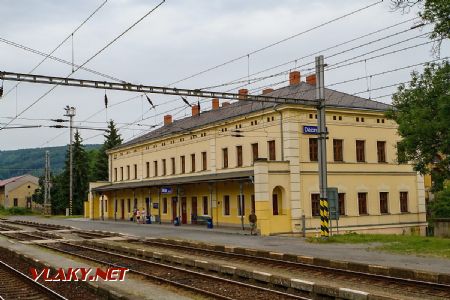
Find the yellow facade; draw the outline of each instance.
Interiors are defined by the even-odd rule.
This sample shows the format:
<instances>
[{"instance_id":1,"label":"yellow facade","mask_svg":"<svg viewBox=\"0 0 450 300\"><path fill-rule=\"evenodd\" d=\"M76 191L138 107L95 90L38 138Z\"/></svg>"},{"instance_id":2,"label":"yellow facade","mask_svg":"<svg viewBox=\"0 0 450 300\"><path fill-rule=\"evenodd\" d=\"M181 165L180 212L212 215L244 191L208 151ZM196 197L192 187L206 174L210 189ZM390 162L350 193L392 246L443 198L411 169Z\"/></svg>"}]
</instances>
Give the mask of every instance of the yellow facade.
<instances>
[{"instance_id":1,"label":"yellow facade","mask_svg":"<svg viewBox=\"0 0 450 300\"><path fill-rule=\"evenodd\" d=\"M110 152L110 182L93 188L89 203L90 218L129 219L134 208L144 209L163 222L172 222L174 217L181 217L182 223L191 224L193 215L212 217L214 225L240 227L242 219L238 213L238 201L241 190L245 201L244 226L248 227L248 215L254 207L258 220L258 229L262 235L305 232L314 235L320 226L320 217L315 215L313 199L318 192L318 162L311 160L309 139L318 136L304 133L304 126L313 126L317 124L315 107L310 106L285 104L251 112L247 114L211 123L192 129L126 144ZM344 198L345 210L339 221L340 232L423 232L426 225L423 178L415 173L411 165L396 163L397 125L392 121L385 119L383 111L363 109L330 107L327 111L327 128L330 136L327 142L328 172L328 186L337 188ZM342 140L342 161L335 161L334 140ZM364 141L364 162L357 162L356 146L357 141ZM379 146L384 141L385 162L379 162ZM254 161L252 144L258 144L258 159ZM228 151L228 167L224 166L224 149ZM162 188L171 188L171 194L161 193ZM270 153L271 141L275 143L274 153ZM185 173L182 172L182 159L184 155ZM191 166L193 153L195 157L195 167ZM380 199L382 193L386 199L387 204ZM360 210L365 202L366 211ZM220 107L218 113L228 107ZM206 166L203 158L206 152Z\"/></svg>"},{"instance_id":2,"label":"yellow facade","mask_svg":"<svg viewBox=\"0 0 450 300\"><path fill-rule=\"evenodd\" d=\"M24 175L18 177L7 179L3 181L0 181L0 206L7 208L16 207L29 208L33 208L32 196L37 188L39 187L38 182L38 178L30 175Z\"/></svg>"}]
</instances>

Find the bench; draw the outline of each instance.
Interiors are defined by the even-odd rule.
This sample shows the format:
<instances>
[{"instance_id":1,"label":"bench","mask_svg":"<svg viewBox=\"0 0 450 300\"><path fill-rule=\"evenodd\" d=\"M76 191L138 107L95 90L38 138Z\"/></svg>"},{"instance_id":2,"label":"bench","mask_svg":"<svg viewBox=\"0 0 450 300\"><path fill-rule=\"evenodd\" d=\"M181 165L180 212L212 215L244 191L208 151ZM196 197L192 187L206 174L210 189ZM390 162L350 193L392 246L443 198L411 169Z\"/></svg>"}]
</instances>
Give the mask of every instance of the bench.
<instances>
[{"instance_id":1,"label":"bench","mask_svg":"<svg viewBox=\"0 0 450 300\"><path fill-rule=\"evenodd\" d=\"M209 219L210 221L211 217L207 216L192 216L192 223L195 224L206 225Z\"/></svg>"}]
</instances>

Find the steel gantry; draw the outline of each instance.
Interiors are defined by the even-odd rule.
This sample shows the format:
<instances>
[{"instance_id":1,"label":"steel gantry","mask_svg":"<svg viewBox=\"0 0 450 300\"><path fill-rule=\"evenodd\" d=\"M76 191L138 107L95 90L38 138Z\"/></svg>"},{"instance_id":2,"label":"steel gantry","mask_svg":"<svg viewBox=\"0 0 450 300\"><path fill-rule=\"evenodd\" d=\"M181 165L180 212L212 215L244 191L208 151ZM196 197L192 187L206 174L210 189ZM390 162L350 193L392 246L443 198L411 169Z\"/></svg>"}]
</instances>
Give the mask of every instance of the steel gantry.
<instances>
[{"instance_id":1,"label":"steel gantry","mask_svg":"<svg viewBox=\"0 0 450 300\"><path fill-rule=\"evenodd\" d=\"M0 80L26 82L44 84L66 86L112 90L153 94L158 94L173 95L191 97L216 98L234 100L240 100L244 99L250 101L277 103L293 103L309 105L315 104L315 101L298 99L293 97L282 97L266 95L245 95L237 93L222 92L208 91L200 89L191 89L144 85L140 85L124 82L114 82L79 79L60 77L32 74L19 73L0 71Z\"/></svg>"}]
</instances>

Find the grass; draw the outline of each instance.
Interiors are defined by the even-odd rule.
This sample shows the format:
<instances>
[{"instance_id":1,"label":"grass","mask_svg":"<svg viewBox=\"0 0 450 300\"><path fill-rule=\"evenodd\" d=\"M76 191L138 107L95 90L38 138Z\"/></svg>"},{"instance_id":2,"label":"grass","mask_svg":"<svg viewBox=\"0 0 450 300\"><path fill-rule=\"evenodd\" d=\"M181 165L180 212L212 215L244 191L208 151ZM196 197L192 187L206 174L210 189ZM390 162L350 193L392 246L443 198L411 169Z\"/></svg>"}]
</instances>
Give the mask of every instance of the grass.
<instances>
[{"instance_id":1,"label":"grass","mask_svg":"<svg viewBox=\"0 0 450 300\"><path fill-rule=\"evenodd\" d=\"M0 206L0 216L22 215L32 215L33 213L31 210L31 209L19 207L5 208L2 206Z\"/></svg>"},{"instance_id":2,"label":"grass","mask_svg":"<svg viewBox=\"0 0 450 300\"><path fill-rule=\"evenodd\" d=\"M403 254L411 254L419 256L437 257L450 259L450 239L431 237L400 235L386 234L388 235L376 234L362 234L350 233L352 234L337 235L330 237L327 241L320 238L307 238L308 242L315 243L334 243L357 244L368 244L369 249L378 250L394 253Z\"/></svg>"},{"instance_id":3,"label":"grass","mask_svg":"<svg viewBox=\"0 0 450 300\"><path fill-rule=\"evenodd\" d=\"M61 219L76 218L84 218L84 215L74 215L70 216L62 215L53 215L49 217L52 218Z\"/></svg>"}]
</instances>

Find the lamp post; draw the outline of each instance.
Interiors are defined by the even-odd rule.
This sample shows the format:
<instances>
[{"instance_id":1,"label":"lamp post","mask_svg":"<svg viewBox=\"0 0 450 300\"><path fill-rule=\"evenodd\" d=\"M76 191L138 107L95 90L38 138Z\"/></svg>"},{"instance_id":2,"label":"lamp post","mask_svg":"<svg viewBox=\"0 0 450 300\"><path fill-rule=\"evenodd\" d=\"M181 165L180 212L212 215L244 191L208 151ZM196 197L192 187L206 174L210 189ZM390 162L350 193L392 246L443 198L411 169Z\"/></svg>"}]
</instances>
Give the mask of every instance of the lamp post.
<instances>
[{"instance_id":1,"label":"lamp post","mask_svg":"<svg viewBox=\"0 0 450 300\"><path fill-rule=\"evenodd\" d=\"M73 197L73 153L72 149L73 139L73 117L74 117L76 113L76 109L73 107L65 106L66 114L63 116L66 116L70 118L70 134L69 155L69 215L72 215Z\"/></svg>"}]
</instances>

